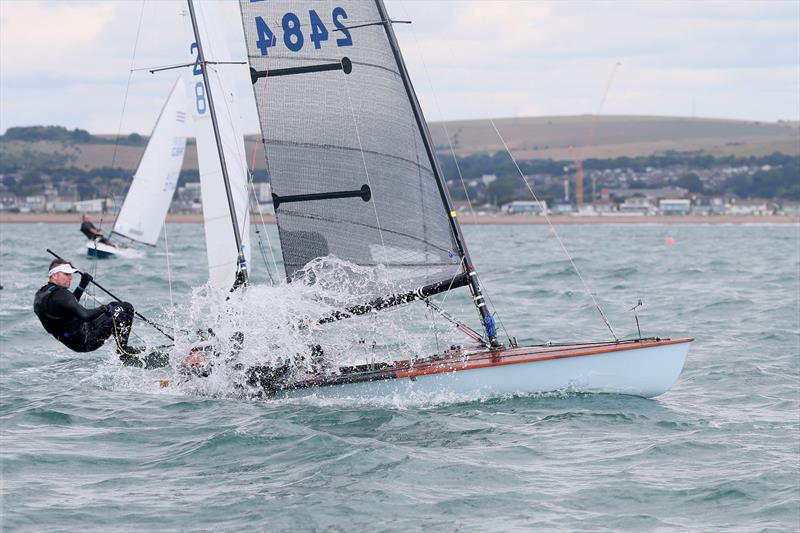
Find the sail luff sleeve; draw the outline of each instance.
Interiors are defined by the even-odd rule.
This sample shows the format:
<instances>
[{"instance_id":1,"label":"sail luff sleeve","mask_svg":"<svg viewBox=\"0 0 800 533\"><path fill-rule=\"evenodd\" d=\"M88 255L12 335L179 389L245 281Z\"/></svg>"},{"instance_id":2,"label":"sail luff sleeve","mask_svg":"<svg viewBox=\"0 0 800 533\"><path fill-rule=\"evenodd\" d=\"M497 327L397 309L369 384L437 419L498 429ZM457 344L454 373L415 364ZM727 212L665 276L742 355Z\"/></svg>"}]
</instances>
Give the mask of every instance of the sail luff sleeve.
<instances>
[{"instance_id":1,"label":"sail luff sleeve","mask_svg":"<svg viewBox=\"0 0 800 533\"><path fill-rule=\"evenodd\" d=\"M246 158L240 122L239 104L243 82L247 83L247 72L238 65L230 64L231 55L228 45L228 36L218 31L218 22L228 9L238 9L238 5L215 0L194 3L196 24L186 16L186 52L194 63L184 74L187 81L191 119L196 139L209 277L210 286L227 292L235 283L241 268L240 252L244 252L245 263L249 263L249 219ZM208 86L213 93L217 122L213 123L207 98ZM201 64L196 41L196 31L202 40L205 65ZM232 196L236 218L232 216L229 201L229 191ZM241 247L237 247L235 234L238 227ZM219 154L220 146L224 156L224 168ZM227 185L223 179L223 168L228 177Z\"/></svg>"},{"instance_id":2,"label":"sail luff sleeve","mask_svg":"<svg viewBox=\"0 0 800 533\"><path fill-rule=\"evenodd\" d=\"M288 279L305 275L308 264L319 258L334 257L363 268L352 271L372 270L385 274L385 284L376 284L373 296L401 293L461 274L462 253L451 226L421 132L385 30L381 25L356 26L382 19L376 4L359 0L259 2L240 0L249 64L256 72L275 71L292 74L258 77L253 85L272 188L277 197L309 201L279 202L276 211L280 241ZM359 191L366 184L370 191L369 197L336 194L343 191ZM333 70L320 68L338 62L350 67Z\"/></svg>"},{"instance_id":3,"label":"sail luff sleeve","mask_svg":"<svg viewBox=\"0 0 800 533\"><path fill-rule=\"evenodd\" d=\"M236 208L230 182L220 130L213 98L208 70L203 49L203 45L195 13L194 0L187 0L197 48L198 60L201 70L206 93L206 97L213 127L222 176L230 214L235 244L239 260L240 272L244 272L244 282L246 282L246 264L239 226L239 220L236 213ZM238 274L233 284L234 288L239 281Z\"/></svg>"}]
</instances>

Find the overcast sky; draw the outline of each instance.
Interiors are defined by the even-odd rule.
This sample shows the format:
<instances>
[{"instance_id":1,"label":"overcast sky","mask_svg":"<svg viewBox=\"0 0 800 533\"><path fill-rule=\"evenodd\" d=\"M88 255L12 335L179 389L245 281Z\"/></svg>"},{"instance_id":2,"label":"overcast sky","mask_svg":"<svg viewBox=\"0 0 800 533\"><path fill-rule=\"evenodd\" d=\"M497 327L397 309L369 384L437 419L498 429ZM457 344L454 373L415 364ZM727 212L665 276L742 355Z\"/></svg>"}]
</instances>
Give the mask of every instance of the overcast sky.
<instances>
[{"instance_id":1,"label":"overcast sky","mask_svg":"<svg viewBox=\"0 0 800 533\"><path fill-rule=\"evenodd\" d=\"M800 120L800 1L583 2L579 1L386 1L392 18L414 22L395 26L413 80L428 120L477 119L491 117L591 114L636 114L711 117L767 121ZM0 0L0 132L11 126L49 124L83 128L95 133L149 133L176 75L174 71L155 74L139 70L128 77L131 70L185 62L184 2L174 0L116 0L88 1L56 0ZM242 32L235 2L230 2L221 25ZM257 130L255 119L244 127L250 132ZM244 46L232 52L244 58Z\"/></svg>"}]
</instances>

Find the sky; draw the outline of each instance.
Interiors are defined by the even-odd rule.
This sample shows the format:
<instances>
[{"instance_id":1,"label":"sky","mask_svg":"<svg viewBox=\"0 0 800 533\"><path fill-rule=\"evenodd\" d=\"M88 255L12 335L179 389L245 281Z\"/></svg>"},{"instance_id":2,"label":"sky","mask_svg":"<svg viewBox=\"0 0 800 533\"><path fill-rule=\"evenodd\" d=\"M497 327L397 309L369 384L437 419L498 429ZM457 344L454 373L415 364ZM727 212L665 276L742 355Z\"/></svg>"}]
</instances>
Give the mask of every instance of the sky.
<instances>
[{"instance_id":1,"label":"sky","mask_svg":"<svg viewBox=\"0 0 800 533\"><path fill-rule=\"evenodd\" d=\"M392 19L411 21L394 27L425 115L428 121L584 114L688 116L765 121L800 120L800 1L618 1L385 0ZM149 133L176 77L175 70L151 74L146 69L186 62L186 4L180 0L0 0L0 133L13 126L54 125L86 129L93 133ZM241 31L237 2L226 1L219 27L231 30L231 60L245 60L244 45L237 46ZM244 128L249 134L257 131L255 112L243 114L254 117Z\"/></svg>"}]
</instances>

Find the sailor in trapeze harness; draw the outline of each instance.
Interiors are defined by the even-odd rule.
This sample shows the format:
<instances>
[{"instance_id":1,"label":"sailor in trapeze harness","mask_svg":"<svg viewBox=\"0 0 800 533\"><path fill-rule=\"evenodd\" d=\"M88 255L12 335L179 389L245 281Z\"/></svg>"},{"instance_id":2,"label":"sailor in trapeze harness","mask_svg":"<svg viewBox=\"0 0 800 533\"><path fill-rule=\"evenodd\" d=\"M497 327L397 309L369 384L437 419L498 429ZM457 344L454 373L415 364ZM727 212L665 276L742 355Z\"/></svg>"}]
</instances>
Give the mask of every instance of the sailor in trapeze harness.
<instances>
[{"instance_id":1,"label":"sailor in trapeze harness","mask_svg":"<svg viewBox=\"0 0 800 533\"><path fill-rule=\"evenodd\" d=\"M69 291L72 281L72 275L78 271L69 263L61 259L55 259L50 263L48 283L36 292L34 300L34 311L46 331L67 347L76 352L91 352L102 346L109 337L114 336L121 361L133 357L142 350L127 346L134 314L134 307L129 302L114 302L92 309L88 309L82 306L79 301L92 277L87 273L82 273L79 285L73 292Z\"/></svg>"},{"instance_id":2,"label":"sailor in trapeze harness","mask_svg":"<svg viewBox=\"0 0 800 533\"><path fill-rule=\"evenodd\" d=\"M89 214L82 214L82 222L79 230L91 241L95 241L112 246L117 246L107 239L106 239L102 233L93 223Z\"/></svg>"}]
</instances>

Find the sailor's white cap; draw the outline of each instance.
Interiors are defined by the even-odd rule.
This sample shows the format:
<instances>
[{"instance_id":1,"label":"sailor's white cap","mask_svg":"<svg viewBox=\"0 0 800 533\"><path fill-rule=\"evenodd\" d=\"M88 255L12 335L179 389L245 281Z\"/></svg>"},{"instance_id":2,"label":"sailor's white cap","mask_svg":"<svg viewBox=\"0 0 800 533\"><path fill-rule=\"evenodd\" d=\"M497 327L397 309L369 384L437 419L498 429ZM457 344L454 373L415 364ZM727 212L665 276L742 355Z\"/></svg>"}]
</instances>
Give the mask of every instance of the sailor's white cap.
<instances>
[{"instance_id":1,"label":"sailor's white cap","mask_svg":"<svg viewBox=\"0 0 800 533\"><path fill-rule=\"evenodd\" d=\"M79 271L73 267L68 263L64 264L58 265L49 270L48 276L52 276L57 273L64 272L62 273L72 274Z\"/></svg>"}]
</instances>

